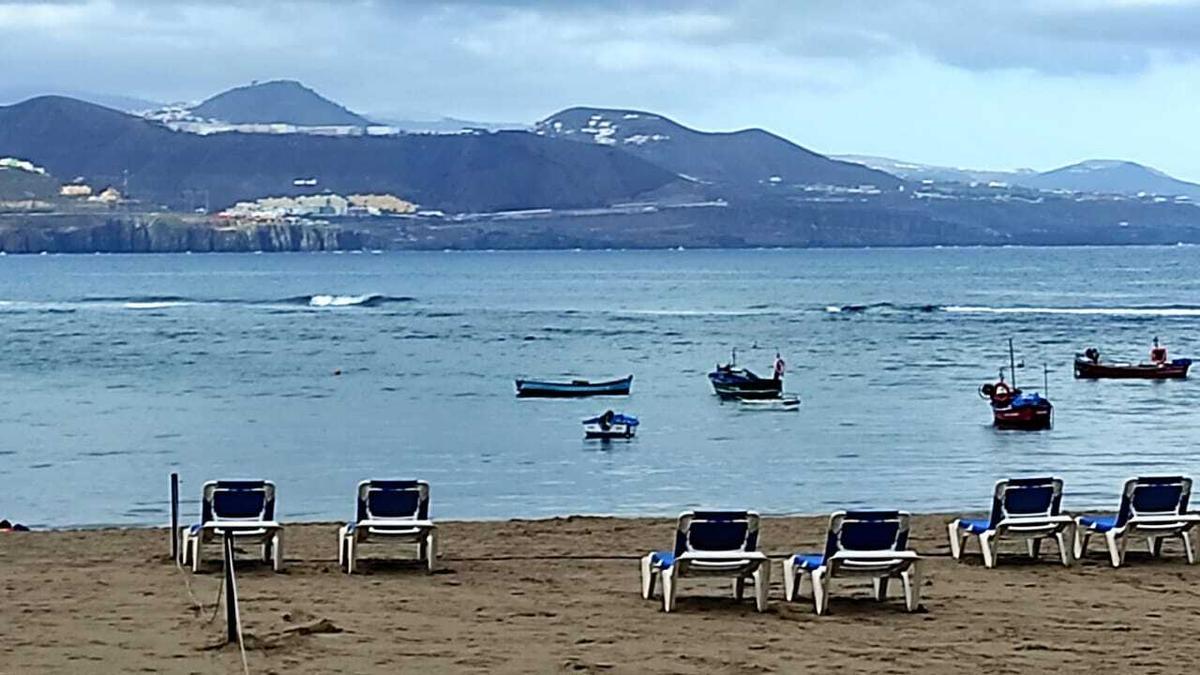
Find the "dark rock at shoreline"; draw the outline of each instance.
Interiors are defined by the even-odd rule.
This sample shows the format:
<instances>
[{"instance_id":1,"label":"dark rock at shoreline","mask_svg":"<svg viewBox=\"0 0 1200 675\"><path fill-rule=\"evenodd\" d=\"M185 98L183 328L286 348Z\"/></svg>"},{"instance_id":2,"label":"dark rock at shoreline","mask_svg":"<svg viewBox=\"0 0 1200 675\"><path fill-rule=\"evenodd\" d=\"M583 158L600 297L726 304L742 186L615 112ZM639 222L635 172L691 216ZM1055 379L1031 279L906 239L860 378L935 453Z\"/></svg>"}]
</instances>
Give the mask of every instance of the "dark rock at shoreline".
<instances>
[{"instance_id":1,"label":"dark rock at shoreline","mask_svg":"<svg viewBox=\"0 0 1200 675\"><path fill-rule=\"evenodd\" d=\"M97 216L84 215L0 219L0 251L8 253L84 253L265 252L359 250L370 246L370 237L358 231L317 224L268 224L219 227L207 222L190 222L141 216Z\"/></svg>"}]
</instances>

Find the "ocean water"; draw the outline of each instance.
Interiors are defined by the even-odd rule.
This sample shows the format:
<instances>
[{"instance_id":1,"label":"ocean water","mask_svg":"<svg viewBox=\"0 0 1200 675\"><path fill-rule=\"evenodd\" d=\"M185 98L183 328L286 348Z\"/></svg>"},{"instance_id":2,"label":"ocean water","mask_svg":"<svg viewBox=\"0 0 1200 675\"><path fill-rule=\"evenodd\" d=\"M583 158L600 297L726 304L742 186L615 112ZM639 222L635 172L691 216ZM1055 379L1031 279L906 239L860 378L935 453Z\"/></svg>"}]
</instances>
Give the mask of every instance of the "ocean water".
<instances>
[{"instance_id":1,"label":"ocean water","mask_svg":"<svg viewBox=\"0 0 1200 675\"><path fill-rule=\"evenodd\" d=\"M1178 356L1200 356L1200 247L1143 248L447 253L0 257L0 516L38 526L165 523L169 471L181 473L185 514L194 514L201 482L214 477L262 477L276 481L283 520L344 519L352 514L354 485L366 477L421 477L433 483L433 514L443 518L536 517L577 513L670 515L695 506L749 507L765 513L818 513L854 505L936 511L985 508L992 482L1010 474L1052 473L1066 478L1067 508L1114 506L1121 480L1136 474L1198 472L1197 382L1075 381L1071 355L1093 344L1108 356L1141 359L1156 335ZM997 432L976 389L1007 363L1007 338L1017 342L1019 384L1041 388L1046 363L1056 426L1047 432ZM803 398L799 413L746 411L713 397L705 374L737 346L741 363L767 374L777 349L790 364L785 387ZM614 377L635 374L630 398L564 401L515 399L514 377ZM639 436L630 442L584 442L580 420L609 408L641 417Z\"/></svg>"}]
</instances>

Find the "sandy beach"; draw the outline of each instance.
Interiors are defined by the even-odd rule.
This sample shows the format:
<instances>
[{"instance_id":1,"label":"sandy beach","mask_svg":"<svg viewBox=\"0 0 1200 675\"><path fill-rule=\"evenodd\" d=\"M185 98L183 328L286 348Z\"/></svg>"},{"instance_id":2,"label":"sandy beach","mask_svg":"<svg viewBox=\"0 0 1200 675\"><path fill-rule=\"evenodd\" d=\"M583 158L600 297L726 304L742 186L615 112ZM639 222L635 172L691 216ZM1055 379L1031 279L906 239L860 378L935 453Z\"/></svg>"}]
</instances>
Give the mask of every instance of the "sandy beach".
<instances>
[{"instance_id":1,"label":"sandy beach","mask_svg":"<svg viewBox=\"0 0 1200 675\"><path fill-rule=\"evenodd\" d=\"M974 546L961 564L949 558L943 516L916 517L913 546L927 558L921 612L906 614L899 599L880 605L869 599L869 583L851 580L838 585L827 617L814 616L810 600L783 602L778 563L774 564L770 611L758 615L751 599L736 604L724 580L685 580L675 614L639 597L636 559L650 549L668 547L673 520L578 517L536 521L442 523L442 570L430 576L414 565L367 561L353 577L337 569L334 524L288 525L285 573L247 561L238 570L251 673L518 672L707 673L831 671L877 673L918 672L1183 672L1192 661L1189 637L1200 623L1200 568L1186 565L1178 548L1168 545L1166 558L1154 561L1132 547L1126 567L1111 570L1098 549L1072 569L1061 568L1049 546L1036 564L1018 554L1019 542L1006 544L999 569L984 569ZM144 672L237 673L243 669L237 647L212 648L223 638L223 612L210 621L221 580L215 547L207 573L181 573L169 560L166 530L130 529L0 534L0 564L4 577L0 617L0 673ZM822 517L764 519L763 540L772 557L817 548L826 524Z\"/></svg>"}]
</instances>

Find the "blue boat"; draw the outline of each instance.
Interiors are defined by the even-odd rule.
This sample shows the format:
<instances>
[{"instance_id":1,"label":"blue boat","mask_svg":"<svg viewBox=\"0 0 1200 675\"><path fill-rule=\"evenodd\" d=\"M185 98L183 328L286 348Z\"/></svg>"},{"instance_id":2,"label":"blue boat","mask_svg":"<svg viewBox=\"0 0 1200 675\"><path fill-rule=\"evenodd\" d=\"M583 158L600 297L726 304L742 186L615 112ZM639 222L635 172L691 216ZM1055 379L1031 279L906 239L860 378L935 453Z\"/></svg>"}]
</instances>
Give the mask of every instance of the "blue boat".
<instances>
[{"instance_id":1,"label":"blue boat","mask_svg":"<svg viewBox=\"0 0 1200 675\"><path fill-rule=\"evenodd\" d=\"M736 364L736 348L728 364L718 365L716 369L707 375L715 392L722 400L748 400L777 399L782 396L783 376L783 362L777 353L773 376L769 378L760 377L751 371Z\"/></svg>"},{"instance_id":2,"label":"blue boat","mask_svg":"<svg viewBox=\"0 0 1200 675\"><path fill-rule=\"evenodd\" d=\"M557 382L516 379L516 396L524 398L574 398L596 396L629 396L633 375L621 379L595 383L585 380L573 380L569 382Z\"/></svg>"}]
</instances>

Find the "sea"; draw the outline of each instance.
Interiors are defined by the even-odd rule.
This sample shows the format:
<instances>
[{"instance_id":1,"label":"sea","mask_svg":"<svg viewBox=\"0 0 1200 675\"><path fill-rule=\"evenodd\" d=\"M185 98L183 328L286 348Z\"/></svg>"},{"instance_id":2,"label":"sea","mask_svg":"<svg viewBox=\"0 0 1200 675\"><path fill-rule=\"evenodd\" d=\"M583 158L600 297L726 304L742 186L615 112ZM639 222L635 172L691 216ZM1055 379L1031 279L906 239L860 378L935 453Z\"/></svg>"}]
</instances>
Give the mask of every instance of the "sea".
<instances>
[{"instance_id":1,"label":"sea","mask_svg":"<svg viewBox=\"0 0 1200 675\"><path fill-rule=\"evenodd\" d=\"M1200 247L962 248L855 250L729 250L0 256L0 517L37 527L164 525L168 520L169 474L180 474L184 518L194 518L204 480L260 477L277 483L281 521L343 520L353 515L356 483L366 478L417 477L431 482L433 517L461 519L539 518L572 514L671 515L695 507L748 508L767 514L817 514L850 507L898 508L919 512L986 511L993 482L1007 476L1051 474L1065 478L1067 509L1115 508L1123 480L1138 475L1200 473L1200 382L1076 381L1073 354L1093 345L1106 357L1143 361L1155 336L1177 357L1200 356ZM785 389L803 399L798 412L750 410L715 398L705 375L737 349L738 363L768 375L777 352L787 363ZM1009 364L1009 339L1015 346L1017 384L1048 396L1055 404L1054 428L1042 432L996 431L977 389ZM514 378L603 379L634 375L630 397L574 400L516 399ZM585 441L580 420L610 408L641 420L636 439L615 442Z\"/></svg>"}]
</instances>

